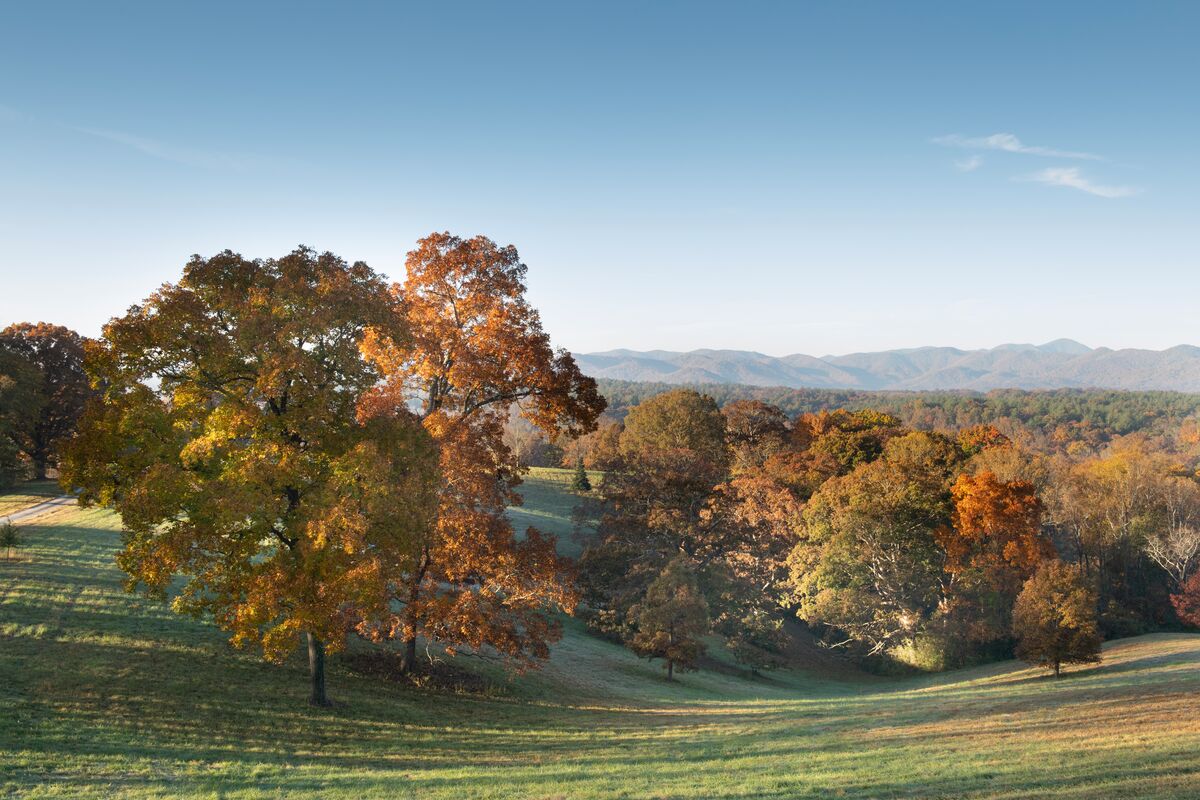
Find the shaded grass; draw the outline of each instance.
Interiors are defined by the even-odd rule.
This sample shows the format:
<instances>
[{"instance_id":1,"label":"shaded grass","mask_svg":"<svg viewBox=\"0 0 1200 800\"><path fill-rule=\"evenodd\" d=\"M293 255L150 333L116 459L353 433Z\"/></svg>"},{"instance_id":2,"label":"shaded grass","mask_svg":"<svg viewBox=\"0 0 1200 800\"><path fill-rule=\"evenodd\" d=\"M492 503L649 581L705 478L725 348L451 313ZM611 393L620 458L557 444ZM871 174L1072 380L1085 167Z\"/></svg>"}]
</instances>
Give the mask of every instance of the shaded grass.
<instances>
[{"instance_id":1,"label":"shaded grass","mask_svg":"<svg viewBox=\"0 0 1200 800\"><path fill-rule=\"evenodd\" d=\"M49 499L64 494L55 480L43 480L41 481L29 481L20 483L0 494L0 518Z\"/></svg>"},{"instance_id":2,"label":"shaded grass","mask_svg":"<svg viewBox=\"0 0 1200 800\"><path fill-rule=\"evenodd\" d=\"M601 798L1076 798L1193 796L1200 762L1200 635L1155 635L1117 642L1106 649L1103 665L1073 670L1060 682L1012 662L905 681L853 681L784 671L761 681L711 672L686 674L678 684L666 684L658 667L585 633L573 620L545 670L502 681L498 697L428 694L352 674L338 656L331 657L329 685L340 706L326 711L305 706L305 672L299 658L279 668L232 650L210 624L174 615L160 603L124 594L112 557L118 542L118 520L109 512L68 508L25 526L30 559L0 571L0 796L44 797Z\"/></svg>"},{"instance_id":3,"label":"shaded grass","mask_svg":"<svg viewBox=\"0 0 1200 800\"><path fill-rule=\"evenodd\" d=\"M559 550L565 555L577 557L583 549L577 537L573 517L574 508L584 499L569 489L574 470L556 468L532 467L524 477L524 481L518 490L525 500L523 506L510 508L508 512L510 520L517 531L522 533L529 525L556 536L559 541ZM594 530L594 524L589 520L580 527L579 533L586 535ZM603 473L589 471L589 479L594 486L598 486Z\"/></svg>"}]
</instances>

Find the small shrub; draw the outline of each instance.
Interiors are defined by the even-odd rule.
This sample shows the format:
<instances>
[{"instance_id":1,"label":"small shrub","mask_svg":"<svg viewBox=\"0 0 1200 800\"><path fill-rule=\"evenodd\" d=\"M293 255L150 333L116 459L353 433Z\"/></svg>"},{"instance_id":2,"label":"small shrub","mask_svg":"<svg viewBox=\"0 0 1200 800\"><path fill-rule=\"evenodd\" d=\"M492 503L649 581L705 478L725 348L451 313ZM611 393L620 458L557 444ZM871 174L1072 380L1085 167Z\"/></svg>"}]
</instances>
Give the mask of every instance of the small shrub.
<instances>
[{"instance_id":1,"label":"small shrub","mask_svg":"<svg viewBox=\"0 0 1200 800\"><path fill-rule=\"evenodd\" d=\"M14 550L21 545L21 537L19 536L17 527L11 522L5 522L0 528L0 548L4 549L6 553L6 560L11 560Z\"/></svg>"}]
</instances>

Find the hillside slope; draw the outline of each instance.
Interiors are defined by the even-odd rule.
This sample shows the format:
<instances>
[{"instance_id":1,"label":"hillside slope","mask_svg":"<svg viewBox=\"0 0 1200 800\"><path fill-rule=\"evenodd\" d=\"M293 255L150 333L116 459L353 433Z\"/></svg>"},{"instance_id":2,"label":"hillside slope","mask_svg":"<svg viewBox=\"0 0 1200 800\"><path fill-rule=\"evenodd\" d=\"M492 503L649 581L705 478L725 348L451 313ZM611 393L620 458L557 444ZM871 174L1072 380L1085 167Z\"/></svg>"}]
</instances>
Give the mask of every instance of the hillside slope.
<instances>
[{"instance_id":1,"label":"hillside slope","mask_svg":"<svg viewBox=\"0 0 1200 800\"><path fill-rule=\"evenodd\" d=\"M1074 671L1060 682L1013 663L906 681L842 681L790 671L760 681L705 671L668 685L659 668L571 626L545 670L501 683L490 697L423 693L351 673L344 658L332 657L330 682L339 707L325 711L304 706L305 674L299 658L280 668L231 650L211 624L173 615L163 604L126 595L112 557L119 540L117 519L107 511L66 509L25 527L29 544L20 562L0 563L0 794L30 797L611 798L623 797L786 798L1113 798L1191 796L1200 762L1200 635L1149 636L1109 646L1102 666Z\"/></svg>"},{"instance_id":2,"label":"hillside slope","mask_svg":"<svg viewBox=\"0 0 1200 800\"><path fill-rule=\"evenodd\" d=\"M736 383L754 386L874 390L961 390L1079 388L1200 392L1200 348L1183 345L1164 350L1090 348L1070 340L1058 340L1041 345L1010 344L982 350L932 347L820 357L798 354L780 357L735 350L697 350L688 352L619 350L575 355L582 370L593 377L617 380L660 382L674 384Z\"/></svg>"}]
</instances>

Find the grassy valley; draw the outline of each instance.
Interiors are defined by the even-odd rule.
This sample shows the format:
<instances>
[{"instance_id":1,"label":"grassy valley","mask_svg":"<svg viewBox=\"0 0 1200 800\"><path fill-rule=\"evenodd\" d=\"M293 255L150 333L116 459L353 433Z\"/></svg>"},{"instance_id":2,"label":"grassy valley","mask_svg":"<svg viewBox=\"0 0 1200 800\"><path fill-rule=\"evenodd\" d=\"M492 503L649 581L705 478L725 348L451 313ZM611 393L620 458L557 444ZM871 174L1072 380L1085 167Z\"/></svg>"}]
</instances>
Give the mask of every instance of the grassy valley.
<instances>
[{"instance_id":1,"label":"grassy valley","mask_svg":"<svg viewBox=\"0 0 1200 800\"><path fill-rule=\"evenodd\" d=\"M557 537L559 550L565 555L577 557L581 550L581 544L578 540L579 535L586 535L592 528L586 519L577 531L573 516L574 509L579 503L579 496L569 490L572 470L544 467L531 467L519 489L525 503L521 506L509 508L508 515L515 530L519 533L532 526ZM598 484L601 473L593 472L589 476L593 484Z\"/></svg>"},{"instance_id":2,"label":"grassy valley","mask_svg":"<svg viewBox=\"0 0 1200 800\"><path fill-rule=\"evenodd\" d=\"M573 620L544 670L509 677L490 662L463 656L457 663L492 679L492 689L476 695L421 691L352 672L346 657L331 657L332 710L305 706L305 666L298 657L280 668L233 649L209 622L174 615L164 604L126 594L113 558L119 542L119 522L112 512L67 508L25 524L21 560L0 566L0 796L57 797L589 798L658 797L1022 798L1175 797L1190 794L1200 762L1200 635L1153 635L1109 643L1100 666L1071 669L1061 681L1013 662L925 677L889 681L848 671L790 669L753 679L743 673L703 670L667 684L658 665L590 635ZM569 527L571 501L556 472L534 473L524 492L530 507L516 516Z\"/></svg>"}]
</instances>

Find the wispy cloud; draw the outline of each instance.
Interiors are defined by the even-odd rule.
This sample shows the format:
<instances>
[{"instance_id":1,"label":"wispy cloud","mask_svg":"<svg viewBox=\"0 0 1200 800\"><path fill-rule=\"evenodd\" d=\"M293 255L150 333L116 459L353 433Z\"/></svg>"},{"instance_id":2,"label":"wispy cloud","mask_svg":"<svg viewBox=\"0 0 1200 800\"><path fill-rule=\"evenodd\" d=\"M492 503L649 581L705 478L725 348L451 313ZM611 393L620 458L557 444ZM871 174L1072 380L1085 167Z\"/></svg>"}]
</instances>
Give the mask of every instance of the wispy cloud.
<instances>
[{"instance_id":1,"label":"wispy cloud","mask_svg":"<svg viewBox=\"0 0 1200 800\"><path fill-rule=\"evenodd\" d=\"M980 156L976 155L972 155L967 158L954 161L955 168L961 172L971 172L979 168L983 163L984 159Z\"/></svg>"},{"instance_id":2,"label":"wispy cloud","mask_svg":"<svg viewBox=\"0 0 1200 800\"><path fill-rule=\"evenodd\" d=\"M1084 152L1062 150L1040 146L1026 145L1011 133L998 133L982 137L967 137L957 134L934 137L933 143L943 146L982 150L990 150L1047 157L1051 157L1101 161L1106 159L1098 155Z\"/></svg>"},{"instance_id":3,"label":"wispy cloud","mask_svg":"<svg viewBox=\"0 0 1200 800\"><path fill-rule=\"evenodd\" d=\"M1045 169L1033 174L1017 178L1016 180L1035 182L1047 185L1072 188L1103 198L1116 198L1127 197L1137 194L1142 190L1132 187L1104 186L1093 183L1083 176L1079 168L1073 167L1057 167Z\"/></svg>"},{"instance_id":4,"label":"wispy cloud","mask_svg":"<svg viewBox=\"0 0 1200 800\"><path fill-rule=\"evenodd\" d=\"M116 131L90 128L77 128L80 132L132 148L148 156L162 160L207 169L226 169L241 170L254 166L257 159L217 152L177 146L149 138Z\"/></svg>"}]
</instances>

